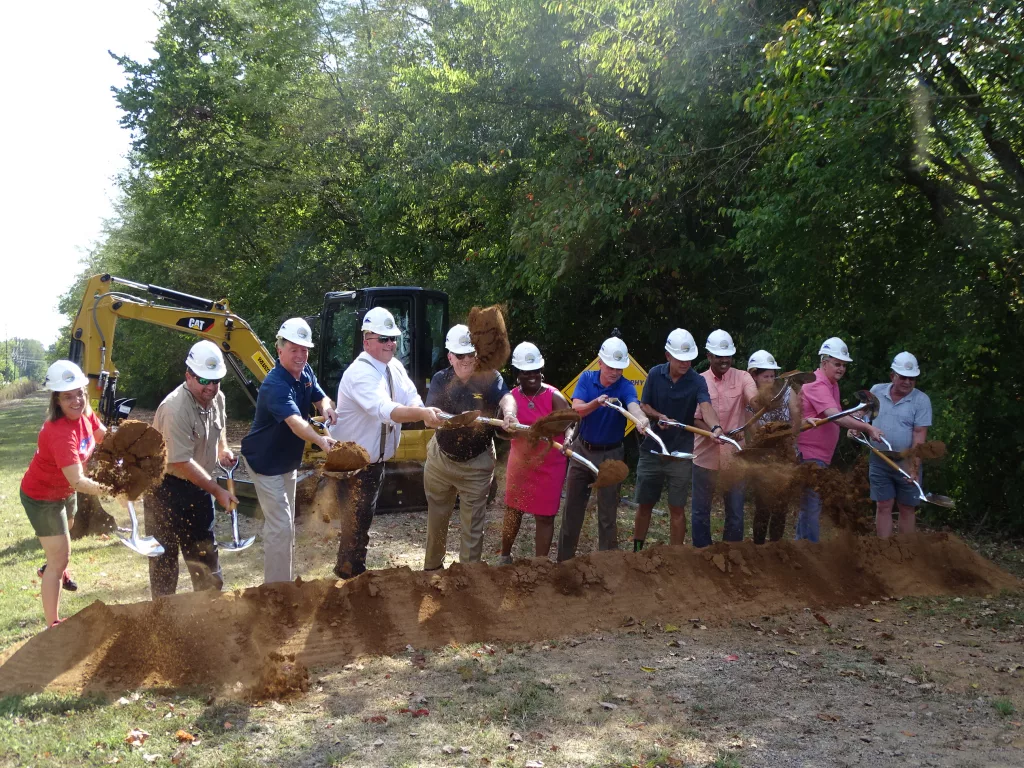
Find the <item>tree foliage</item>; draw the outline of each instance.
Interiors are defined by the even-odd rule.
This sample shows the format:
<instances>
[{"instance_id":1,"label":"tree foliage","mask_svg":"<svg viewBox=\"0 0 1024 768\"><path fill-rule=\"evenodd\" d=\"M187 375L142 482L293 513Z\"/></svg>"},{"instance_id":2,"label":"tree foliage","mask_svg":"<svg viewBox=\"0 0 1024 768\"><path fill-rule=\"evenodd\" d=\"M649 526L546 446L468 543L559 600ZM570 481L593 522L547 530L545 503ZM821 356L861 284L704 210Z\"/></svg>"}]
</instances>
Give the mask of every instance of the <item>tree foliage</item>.
<instances>
[{"instance_id":1,"label":"tree foliage","mask_svg":"<svg viewBox=\"0 0 1024 768\"><path fill-rule=\"evenodd\" d=\"M266 339L284 316L316 313L325 291L375 284L420 284L449 291L456 319L475 303L504 303L515 340L531 337L546 353L549 380L567 380L616 326L642 363L657 363L667 331L683 325L700 337L718 326L731 330L742 352L768 347L789 366L813 366L820 339L838 334L850 341L857 362L843 388L855 389L885 379L891 355L905 348L917 353L926 371L920 383L937 405L934 436L949 440L953 456L929 481L959 496L962 521L1024 531L1018 495L1024 451L1020 364L1013 352L1021 335L1022 54L1021 4L892 0L809 3L733 0L423 0L167 0L152 62L118 58L129 80L116 94L135 142L118 220L88 267L230 301ZM119 356L127 387L153 401L171 384L151 371L178 371L180 354L161 331L121 324ZM991 433L1002 436L1001 454L986 448ZM72 290L64 306L71 312L79 299Z\"/></svg>"}]
</instances>

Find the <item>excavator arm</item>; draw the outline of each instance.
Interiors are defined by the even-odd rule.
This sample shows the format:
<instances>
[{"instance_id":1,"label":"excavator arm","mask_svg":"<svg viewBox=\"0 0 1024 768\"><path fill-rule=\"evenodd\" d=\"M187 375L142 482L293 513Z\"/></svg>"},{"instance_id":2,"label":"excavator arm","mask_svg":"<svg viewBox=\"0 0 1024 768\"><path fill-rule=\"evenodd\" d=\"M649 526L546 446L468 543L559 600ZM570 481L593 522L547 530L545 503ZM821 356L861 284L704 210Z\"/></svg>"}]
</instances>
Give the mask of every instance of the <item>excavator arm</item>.
<instances>
[{"instance_id":1,"label":"excavator arm","mask_svg":"<svg viewBox=\"0 0 1024 768\"><path fill-rule=\"evenodd\" d=\"M259 385L274 366L274 359L244 319L232 313L227 299L216 301L149 284L144 284L105 274L90 277L72 332L70 359L78 364L90 380L88 391L94 407L108 423L115 423L120 416L115 406L118 372L113 357L114 333L118 319L137 320L214 341L225 353L225 360L241 381L251 400L255 403ZM135 294L116 290L114 286L122 286L163 299L166 305ZM255 383L246 376L243 367L253 375Z\"/></svg>"}]
</instances>

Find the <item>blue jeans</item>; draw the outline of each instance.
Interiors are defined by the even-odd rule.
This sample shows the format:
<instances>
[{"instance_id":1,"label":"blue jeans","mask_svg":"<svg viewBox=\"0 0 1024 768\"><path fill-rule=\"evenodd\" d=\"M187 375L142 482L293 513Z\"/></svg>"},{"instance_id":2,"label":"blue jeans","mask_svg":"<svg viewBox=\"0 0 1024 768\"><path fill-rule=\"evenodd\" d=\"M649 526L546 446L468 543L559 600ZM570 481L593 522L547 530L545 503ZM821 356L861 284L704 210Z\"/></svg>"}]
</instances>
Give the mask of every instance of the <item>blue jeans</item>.
<instances>
[{"instance_id":1,"label":"blue jeans","mask_svg":"<svg viewBox=\"0 0 1024 768\"><path fill-rule=\"evenodd\" d=\"M712 542L711 533L711 508L719 471L704 469L694 463L692 481L691 532L693 546L700 548L709 546ZM739 484L726 490L724 494L725 520L723 541L743 541L744 527L744 484Z\"/></svg>"},{"instance_id":2,"label":"blue jeans","mask_svg":"<svg viewBox=\"0 0 1024 768\"><path fill-rule=\"evenodd\" d=\"M815 543L819 542L821 501L818 492L807 485L803 491L800 509L796 525L795 536L796 540L804 539ZM813 463L823 469L827 467L826 463L820 460L814 459L805 460L801 458L801 463Z\"/></svg>"}]
</instances>

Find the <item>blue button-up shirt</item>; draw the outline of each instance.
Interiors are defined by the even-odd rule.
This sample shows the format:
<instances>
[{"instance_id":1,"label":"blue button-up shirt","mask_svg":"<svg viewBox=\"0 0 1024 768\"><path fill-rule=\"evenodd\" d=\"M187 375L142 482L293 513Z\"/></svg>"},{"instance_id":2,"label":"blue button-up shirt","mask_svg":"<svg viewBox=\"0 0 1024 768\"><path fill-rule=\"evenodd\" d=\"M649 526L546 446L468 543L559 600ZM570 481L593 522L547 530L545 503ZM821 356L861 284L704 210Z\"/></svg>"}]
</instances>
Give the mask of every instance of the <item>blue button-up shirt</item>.
<instances>
[{"instance_id":1,"label":"blue button-up shirt","mask_svg":"<svg viewBox=\"0 0 1024 768\"><path fill-rule=\"evenodd\" d=\"M301 463L305 441L294 433L285 421L289 416L296 415L305 420L312 412L313 403L323 400L326 396L309 365L305 365L299 379L295 379L278 361L259 388L255 415L250 431L241 442L241 452L252 469L262 475L279 475L289 473L298 468Z\"/></svg>"}]
</instances>

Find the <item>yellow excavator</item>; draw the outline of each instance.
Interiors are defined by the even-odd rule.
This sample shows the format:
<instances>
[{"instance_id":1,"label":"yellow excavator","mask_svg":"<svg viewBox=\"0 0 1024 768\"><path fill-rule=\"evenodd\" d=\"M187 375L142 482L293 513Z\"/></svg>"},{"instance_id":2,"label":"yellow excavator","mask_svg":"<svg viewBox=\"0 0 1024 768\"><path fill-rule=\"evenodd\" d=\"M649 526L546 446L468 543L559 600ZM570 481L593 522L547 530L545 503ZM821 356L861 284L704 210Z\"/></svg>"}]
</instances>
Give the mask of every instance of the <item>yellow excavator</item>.
<instances>
[{"instance_id":1,"label":"yellow excavator","mask_svg":"<svg viewBox=\"0 0 1024 768\"><path fill-rule=\"evenodd\" d=\"M69 356L91 380L87 389L94 408L109 426L130 413L135 400L117 396L118 371L113 356L116 323L121 319L137 320L213 341L220 346L230 369L236 374L254 405L259 385L275 364L275 359L245 320L232 312L227 299L213 300L105 274L90 277L73 327ZM443 341L449 324L448 297L444 292L406 286L364 288L326 293L320 315L310 323L320 331L311 363L324 390L335 400L340 376L362 350L361 325L363 315L373 306L387 307L403 332L396 353L424 398L431 376L448 365ZM422 483L422 466L431 432L421 423L404 425L399 452L388 466L388 483L382 488L378 511L423 510L426 506Z\"/></svg>"}]
</instances>

